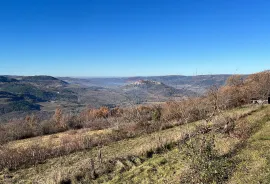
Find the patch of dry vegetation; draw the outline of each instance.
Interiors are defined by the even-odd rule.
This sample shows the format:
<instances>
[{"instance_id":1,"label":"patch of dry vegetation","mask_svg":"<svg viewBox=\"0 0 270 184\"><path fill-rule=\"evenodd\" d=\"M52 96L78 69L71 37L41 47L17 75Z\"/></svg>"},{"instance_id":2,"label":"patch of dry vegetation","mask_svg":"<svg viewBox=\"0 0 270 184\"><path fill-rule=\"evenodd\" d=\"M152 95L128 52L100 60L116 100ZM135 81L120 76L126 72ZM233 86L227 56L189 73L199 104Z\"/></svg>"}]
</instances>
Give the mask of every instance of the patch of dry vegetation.
<instances>
[{"instance_id":1,"label":"patch of dry vegetation","mask_svg":"<svg viewBox=\"0 0 270 184\"><path fill-rule=\"evenodd\" d=\"M90 163L91 159L94 159L95 163L97 177L102 175L107 172L106 168L114 167L115 160L126 158L130 156L142 156L148 158L155 153L160 153L164 150L166 150L173 146L177 145L179 140L183 140L187 138L187 134L190 137L201 134L210 130L210 127L203 120L195 123L188 124L165 130L154 133L149 135L147 134L134 139L130 139L109 144L101 149L103 161L104 164L100 165L97 156L99 152L100 148L96 147L88 151L78 152L57 158L50 159L45 162L46 163L36 164L34 168L32 167L28 169L19 169L21 170L11 172L14 180L12 181L16 181L17 173L22 181L22 174L19 172L28 172L25 176L30 177L28 180L33 181L46 181L46 182L52 179L52 171L48 168L44 170L46 167L50 167L51 163L61 173L62 179L66 178L70 178L74 180L76 175L85 175L84 171L89 171L87 168L91 167L86 163ZM237 119L245 114L247 115L256 110L256 108L246 108L235 111L226 113L226 115L231 117L233 119ZM40 175L36 172L42 170L46 173ZM104 163L113 164L109 167ZM67 145L63 145L63 148L67 148ZM72 145L72 142L69 142L69 145ZM33 176L31 178L29 174ZM38 179L36 177L42 177ZM25 159L28 157L23 157ZM28 158L31 159L31 156ZM61 164L58 166L56 165Z\"/></svg>"},{"instance_id":2,"label":"patch of dry vegetation","mask_svg":"<svg viewBox=\"0 0 270 184\"><path fill-rule=\"evenodd\" d=\"M219 123L221 128L224 129L224 119L234 120L230 117L224 117L224 115L213 119L214 125L210 132L203 134L196 134L180 141L178 146L174 147L171 151L167 151L161 154L159 153L154 153L152 158L146 160L141 164L123 172L115 175L108 183L226 183L231 177L235 170L239 165L239 159L236 153L240 150L246 150L245 153L248 152L248 147L246 144L246 137L242 137L234 136L234 133L229 134L216 128ZM235 131L241 127L243 121L248 124L245 128L245 130L251 130L251 135L258 130L264 130L270 116L269 107L261 109L257 112L250 114L247 116L238 116L241 118L234 121L236 129L231 131ZM238 179L236 183L245 183L242 181L250 181L246 183L256 183L256 175L250 175L250 171L246 170L247 168L254 169L253 164L245 160L251 157L245 158L245 154L241 154L242 158L249 167L239 167L254 180L249 180L246 178L237 174ZM257 164L264 160L263 164L259 166L256 172L263 171L260 175L265 177L262 183L267 183L267 167L263 152L268 147L262 147L260 153L260 160L258 160ZM264 132L263 137L270 134L265 129ZM240 178L242 182L238 182ZM256 162L255 157L253 161ZM252 156L254 153L250 153Z\"/></svg>"},{"instance_id":3,"label":"patch of dry vegetation","mask_svg":"<svg viewBox=\"0 0 270 184\"><path fill-rule=\"evenodd\" d=\"M1 150L0 163L0 168L2 169L6 168L11 169L16 169L27 166L36 165L43 162L47 159L51 158L66 155L78 151L108 144L122 139L127 138L143 135L143 133L151 133L161 129L160 124L152 123L156 126L149 127L145 126L147 125L135 124L140 126L133 128L135 129L130 129L130 125L128 126L121 126L120 128L109 131L104 131L98 134L97 133L87 134L78 134L75 132L71 131L67 134L62 133L61 137L56 139L58 140L56 142L54 136L60 136L58 135L50 136L50 140L48 138L46 144L42 144L37 138L33 138L33 140L30 144L29 142L23 147L18 147L18 144L21 145L19 140L19 143L10 143L6 145L2 146ZM248 114L256 109L250 108L246 113ZM236 114L233 118L239 118ZM146 128L143 130L140 128ZM164 141L161 138L160 141Z\"/></svg>"}]
</instances>

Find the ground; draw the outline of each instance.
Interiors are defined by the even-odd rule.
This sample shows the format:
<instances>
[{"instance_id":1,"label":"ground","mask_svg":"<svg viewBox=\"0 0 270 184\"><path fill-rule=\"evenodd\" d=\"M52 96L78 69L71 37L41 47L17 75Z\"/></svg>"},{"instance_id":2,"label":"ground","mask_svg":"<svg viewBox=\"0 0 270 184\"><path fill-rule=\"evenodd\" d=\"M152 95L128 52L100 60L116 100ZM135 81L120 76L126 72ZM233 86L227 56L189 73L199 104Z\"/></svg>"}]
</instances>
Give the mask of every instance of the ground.
<instances>
[{"instance_id":1,"label":"ground","mask_svg":"<svg viewBox=\"0 0 270 184\"><path fill-rule=\"evenodd\" d=\"M183 140L187 134L194 135L191 139L201 136L200 132L203 127L208 127L213 130L214 122L206 122L203 120L174 127L149 134L110 143L101 147L94 147L90 149L80 151L59 157L48 159L42 163L12 171L4 170L1 173L0 182L5 183L63 183L64 181L74 183L179 183L186 174L190 172L190 160L186 158L186 154L179 145L179 141ZM236 130L245 122L251 132L249 136L243 139L235 135L226 135L220 132L214 131L204 133L207 137L215 133L215 148L220 156L224 156L229 161L234 161L233 171L223 183L270 183L270 122L267 118L270 113L270 106L263 107L257 106L247 106L249 107L239 108L228 111L222 113L222 116L228 116L236 119ZM46 148L46 142L53 139L56 147L63 143L60 139L66 135L80 135L87 136L92 138L99 134L109 134L111 129L98 131L84 130L78 130L72 133L68 132L11 142L7 146L18 148L26 147L37 142L42 143ZM94 169L97 175L94 179L89 177L90 173ZM102 162L99 161L98 156L100 152L102 156ZM95 165L91 164L92 160Z\"/></svg>"}]
</instances>

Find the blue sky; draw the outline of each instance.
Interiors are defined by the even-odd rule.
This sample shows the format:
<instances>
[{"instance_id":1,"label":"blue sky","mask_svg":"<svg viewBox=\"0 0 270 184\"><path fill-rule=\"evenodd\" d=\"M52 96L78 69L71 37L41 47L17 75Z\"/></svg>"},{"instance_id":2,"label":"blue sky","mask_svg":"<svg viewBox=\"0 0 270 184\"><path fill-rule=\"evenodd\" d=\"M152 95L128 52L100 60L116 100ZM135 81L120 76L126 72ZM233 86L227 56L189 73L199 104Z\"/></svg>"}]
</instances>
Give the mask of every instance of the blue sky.
<instances>
[{"instance_id":1,"label":"blue sky","mask_svg":"<svg viewBox=\"0 0 270 184\"><path fill-rule=\"evenodd\" d=\"M166 75L176 74L183 75L206 74L231 73L251 73L270 69L270 1L266 0L125 0L4 0L0 2L0 74L19 75L41 75L39 74L58 76L111 76Z\"/></svg>"}]
</instances>

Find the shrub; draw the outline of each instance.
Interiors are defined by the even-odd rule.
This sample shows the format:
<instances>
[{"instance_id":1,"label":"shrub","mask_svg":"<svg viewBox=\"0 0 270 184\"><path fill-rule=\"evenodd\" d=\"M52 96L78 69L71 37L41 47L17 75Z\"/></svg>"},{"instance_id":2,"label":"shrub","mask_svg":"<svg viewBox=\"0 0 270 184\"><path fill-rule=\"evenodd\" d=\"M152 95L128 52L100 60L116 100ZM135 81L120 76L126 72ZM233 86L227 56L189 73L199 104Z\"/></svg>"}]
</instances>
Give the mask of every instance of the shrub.
<instances>
[{"instance_id":1,"label":"shrub","mask_svg":"<svg viewBox=\"0 0 270 184\"><path fill-rule=\"evenodd\" d=\"M103 118L101 119L90 120L88 121L83 123L83 127L86 128L90 128L92 130L100 130L105 129L110 127L112 125L106 120L108 119L103 119Z\"/></svg>"},{"instance_id":2,"label":"shrub","mask_svg":"<svg viewBox=\"0 0 270 184\"><path fill-rule=\"evenodd\" d=\"M163 106L163 109L162 120L166 121L177 120L180 124L187 123L201 119L205 118L211 111L212 113L211 108L207 103L206 98L203 97L199 98L195 98L183 100L179 102L174 101L168 102Z\"/></svg>"},{"instance_id":3,"label":"shrub","mask_svg":"<svg viewBox=\"0 0 270 184\"><path fill-rule=\"evenodd\" d=\"M185 154L187 158L191 161L190 168L190 172L185 174L180 183L221 183L225 181L228 177L230 171L232 167L230 160L225 157L219 156L215 148L215 142L214 137L206 137L200 138L196 138L186 143L186 149L184 149Z\"/></svg>"},{"instance_id":4,"label":"shrub","mask_svg":"<svg viewBox=\"0 0 270 184\"><path fill-rule=\"evenodd\" d=\"M114 108L110 110L110 114L108 114L112 117L121 117L123 113L123 109L118 107Z\"/></svg>"},{"instance_id":5,"label":"shrub","mask_svg":"<svg viewBox=\"0 0 270 184\"><path fill-rule=\"evenodd\" d=\"M80 129L84 127L84 123L77 117L79 116L71 115L66 115L64 118L64 120L66 123L68 127L68 129Z\"/></svg>"},{"instance_id":6,"label":"shrub","mask_svg":"<svg viewBox=\"0 0 270 184\"><path fill-rule=\"evenodd\" d=\"M155 121L159 121L161 118L161 107L155 107L153 110L152 115L152 119Z\"/></svg>"}]
</instances>

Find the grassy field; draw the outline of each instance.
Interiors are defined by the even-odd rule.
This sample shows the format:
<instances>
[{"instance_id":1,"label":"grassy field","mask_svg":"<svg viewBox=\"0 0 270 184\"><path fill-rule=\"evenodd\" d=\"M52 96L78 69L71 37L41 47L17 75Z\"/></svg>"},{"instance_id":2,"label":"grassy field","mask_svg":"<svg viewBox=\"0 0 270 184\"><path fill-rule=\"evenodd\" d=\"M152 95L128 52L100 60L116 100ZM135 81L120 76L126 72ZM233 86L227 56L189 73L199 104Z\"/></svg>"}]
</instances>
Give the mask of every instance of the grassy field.
<instances>
[{"instance_id":1,"label":"grassy field","mask_svg":"<svg viewBox=\"0 0 270 184\"><path fill-rule=\"evenodd\" d=\"M270 121L265 122L262 118L264 114L269 108L255 113L245 118L250 124L250 127L255 129L259 127L260 130L248 140L245 147L237 155L233 155L227 159L241 160L237 166L232 178L227 183L269 183L270 179L269 170L270 157L269 148L270 144L269 140L270 132ZM185 152L178 148L175 148L163 154L156 154L142 164L127 171L117 175L107 183L179 183L181 180L189 170L190 161L186 159ZM239 145L243 143L241 139L234 137L228 137L219 133L215 133L215 145L219 155L226 155L237 151Z\"/></svg>"},{"instance_id":2,"label":"grassy field","mask_svg":"<svg viewBox=\"0 0 270 184\"><path fill-rule=\"evenodd\" d=\"M214 130L215 124L214 120L208 123L203 120L178 126L150 134L146 134L138 137L118 141L103 146L99 146L69 154L64 156L48 159L42 163L12 171L6 170L1 171L0 182L5 183L110 183L179 183L190 171L190 160L186 158L185 147L181 148L179 141L185 140L187 135L192 135L191 139L202 136L202 131L206 128L210 129L210 132L204 132L208 136L215 134L215 148L220 156L227 155L225 159L232 160L237 160L238 164L233 167L234 171L225 182L232 183L255 183L259 180L266 184L269 179L269 167L270 125L265 118L267 113L269 113L269 106L262 108L258 106L250 106L243 108L239 108L224 112L215 119L225 116L235 119L235 130L237 131L244 121L247 125L247 130L251 130L251 137L242 138L235 135L226 135ZM104 135L109 134L112 130L93 131L85 129L82 130L72 131L17 141L13 141L5 146L21 149L38 143L44 146L53 145L47 143L52 141L55 148L63 143L62 138L66 136L84 136L93 137L100 134ZM258 178L256 173L260 174ZM254 175L250 174L253 171Z\"/></svg>"},{"instance_id":3,"label":"grassy field","mask_svg":"<svg viewBox=\"0 0 270 184\"><path fill-rule=\"evenodd\" d=\"M7 145L8 147L13 148L24 147L22 148L30 147L34 145L38 144L45 147L49 145L52 146L58 146L62 143L62 139L71 135L74 137L79 136L83 136L92 138L96 136L96 135L107 134L111 133L112 131L111 129L99 130L81 129L77 130L70 130L65 132L42 136L31 138L20 140L9 142ZM240 116L243 114L247 114L259 108L258 106L254 106L250 107L246 107L227 111L224 113L229 116ZM173 124L177 124L175 123L170 123Z\"/></svg>"},{"instance_id":4,"label":"grassy field","mask_svg":"<svg viewBox=\"0 0 270 184\"><path fill-rule=\"evenodd\" d=\"M65 139L69 139L71 137L75 138L78 137L86 137L93 138L97 136L98 135L108 134L112 132L112 129L96 130L85 129L87 128L84 129L74 130L70 130L65 132L42 136L19 140L10 142L5 145L6 146L10 148L25 148L37 145L37 144L41 146L41 147L45 147L52 146L56 147L61 145Z\"/></svg>"},{"instance_id":5,"label":"grassy field","mask_svg":"<svg viewBox=\"0 0 270 184\"><path fill-rule=\"evenodd\" d=\"M244 149L239 152L235 157L235 158L240 161L232 177L228 183L232 184L243 183L248 183L253 184L257 183L266 184L270 183L270 120L269 122L264 123L260 130L253 135L248 139L247 144Z\"/></svg>"}]
</instances>

